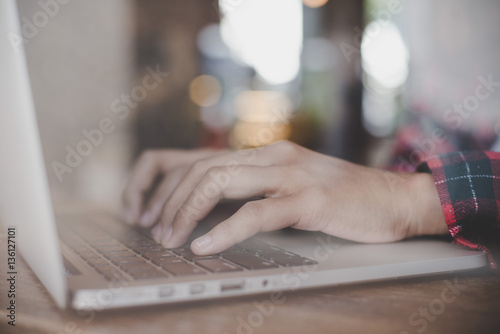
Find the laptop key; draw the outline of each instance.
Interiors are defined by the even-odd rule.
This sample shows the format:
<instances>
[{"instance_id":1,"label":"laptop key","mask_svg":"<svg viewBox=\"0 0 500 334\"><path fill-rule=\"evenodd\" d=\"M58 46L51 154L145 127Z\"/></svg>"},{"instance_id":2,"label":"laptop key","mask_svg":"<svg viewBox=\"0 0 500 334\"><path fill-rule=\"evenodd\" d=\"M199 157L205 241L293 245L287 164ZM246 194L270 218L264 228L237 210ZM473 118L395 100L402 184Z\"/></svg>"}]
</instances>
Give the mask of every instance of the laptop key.
<instances>
[{"instance_id":1,"label":"laptop key","mask_svg":"<svg viewBox=\"0 0 500 334\"><path fill-rule=\"evenodd\" d=\"M206 274L204 271L190 263L185 262L183 263L166 263L162 264L162 268L170 273L175 276L180 276L197 275Z\"/></svg>"},{"instance_id":2,"label":"laptop key","mask_svg":"<svg viewBox=\"0 0 500 334\"><path fill-rule=\"evenodd\" d=\"M132 263L124 263L120 265L120 268L124 271L128 273L130 273L136 271L141 271L156 270L157 268L149 263L145 262L144 263L138 262L134 262Z\"/></svg>"},{"instance_id":3,"label":"laptop key","mask_svg":"<svg viewBox=\"0 0 500 334\"><path fill-rule=\"evenodd\" d=\"M215 258L211 258L213 259L206 259L196 260L195 264L199 265L204 268L211 272L217 273L222 272L226 272L241 271L242 269L232 263L229 262L223 259Z\"/></svg>"},{"instance_id":4,"label":"laptop key","mask_svg":"<svg viewBox=\"0 0 500 334\"><path fill-rule=\"evenodd\" d=\"M109 280L124 279L125 279L125 275L123 273L116 269L110 266L97 266L96 265L95 270Z\"/></svg>"},{"instance_id":5,"label":"laptop key","mask_svg":"<svg viewBox=\"0 0 500 334\"><path fill-rule=\"evenodd\" d=\"M144 260L144 259L137 257L116 257L118 258L113 258L109 260L116 265L120 266L122 264L137 262L143 262Z\"/></svg>"},{"instance_id":6,"label":"laptop key","mask_svg":"<svg viewBox=\"0 0 500 334\"><path fill-rule=\"evenodd\" d=\"M239 246L247 251L247 252L256 254L268 252L283 251L285 251L278 247L272 246L262 241L254 239L248 239L237 245Z\"/></svg>"},{"instance_id":7,"label":"laptop key","mask_svg":"<svg viewBox=\"0 0 500 334\"><path fill-rule=\"evenodd\" d=\"M108 263L89 263L95 270L102 274L102 273L107 272L111 270L113 270L117 271L115 268Z\"/></svg>"},{"instance_id":8,"label":"laptop key","mask_svg":"<svg viewBox=\"0 0 500 334\"><path fill-rule=\"evenodd\" d=\"M216 258L220 257L217 255L206 255L202 256L194 254L190 249L184 252L179 254L182 258L186 260L191 262L202 259L210 259Z\"/></svg>"},{"instance_id":9,"label":"laptop key","mask_svg":"<svg viewBox=\"0 0 500 334\"><path fill-rule=\"evenodd\" d=\"M111 270L113 271L108 271L101 274L108 280L111 281L123 280L126 280L126 277L120 272L116 270Z\"/></svg>"},{"instance_id":10,"label":"laptop key","mask_svg":"<svg viewBox=\"0 0 500 334\"><path fill-rule=\"evenodd\" d=\"M96 249L100 252L112 252L125 251L128 249L124 246L119 244L115 245L111 245L99 246L95 246Z\"/></svg>"},{"instance_id":11,"label":"laptop key","mask_svg":"<svg viewBox=\"0 0 500 334\"><path fill-rule=\"evenodd\" d=\"M201 256L193 254L187 254L183 256L182 257L188 261L193 262L204 259L217 259L220 257L217 255L209 255Z\"/></svg>"},{"instance_id":12,"label":"laptop key","mask_svg":"<svg viewBox=\"0 0 500 334\"><path fill-rule=\"evenodd\" d=\"M141 271L135 271L128 274L133 277L135 279L150 279L167 277L168 276L166 273L159 271L161 270L153 269L155 270Z\"/></svg>"},{"instance_id":13,"label":"laptop key","mask_svg":"<svg viewBox=\"0 0 500 334\"><path fill-rule=\"evenodd\" d=\"M85 245L83 244L70 244L68 241L68 245L74 250L78 253L81 252L87 251L91 251L91 249Z\"/></svg>"},{"instance_id":14,"label":"laptop key","mask_svg":"<svg viewBox=\"0 0 500 334\"><path fill-rule=\"evenodd\" d=\"M233 246L219 253L220 255L227 254L241 253L245 253L246 251L242 248L238 246Z\"/></svg>"},{"instance_id":15,"label":"laptop key","mask_svg":"<svg viewBox=\"0 0 500 334\"><path fill-rule=\"evenodd\" d=\"M110 264L106 261L100 258L96 259L90 259L87 261L89 265L93 266L93 267L101 265L106 265L110 266Z\"/></svg>"},{"instance_id":16,"label":"laptop key","mask_svg":"<svg viewBox=\"0 0 500 334\"><path fill-rule=\"evenodd\" d=\"M98 259L102 258L96 253L92 252L83 252L79 253L80 257L85 261L88 261L92 259Z\"/></svg>"},{"instance_id":17,"label":"laptop key","mask_svg":"<svg viewBox=\"0 0 500 334\"><path fill-rule=\"evenodd\" d=\"M90 246L96 249L100 249L104 250L107 249L111 249L120 247L124 247L120 244L118 243L107 242L97 243L90 243L89 241Z\"/></svg>"},{"instance_id":18,"label":"laptop key","mask_svg":"<svg viewBox=\"0 0 500 334\"><path fill-rule=\"evenodd\" d=\"M288 267L295 266L303 266L319 264L317 262L307 258L301 257L295 257L293 258L285 258L275 259L274 262L282 266Z\"/></svg>"},{"instance_id":19,"label":"laptop key","mask_svg":"<svg viewBox=\"0 0 500 334\"><path fill-rule=\"evenodd\" d=\"M223 254L222 257L245 268L250 269L261 269L278 268L279 266L273 263L249 253L238 253L234 254Z\"/></svg>"},{"instance_id":20,"label":"laptop key","mask_svg":"<svg viewBox=\"0 0 500 334\"><path fill-rule=\"evenodd\" d=\"M177 255L182 256L185 254L187 254L192 253L189 247L187 246L182 246L184 247L175 248L170 250Z\"/></svg>"},{"instance_id":21,"label":"laptop key","mask_svg":"<svg viewBox=\"0 0 500 334\"><path fill-rule=\"evenodd\" d=\"M131 252L127 251L121 251L117 252L113 252L103 253L103 256L108 259L110 260L116 258L132 258L137 257L137 255Z\"/></svg>"},{"instance_id":22,"label":"laptop key","mask_svg":"<svg viewBox=\"0 0 500 334\"><path fill-rule=\"evenodd\" d=\"M152 245L150 246L146 246L132 247L132 250L137 253L140 254L141 254L144 252L150 253L153 252L163 252L167 251L166 248L163 247L159 245Z\"/></svg>"},{"instance_id":23,"label":"laptop key","mask_svg":"<svg viewBox=\"0 0 500 334\"><path fill-rule=\"evenodd\" d=\"M177 263L175 264L183 263L187 263L186 261L178 257L154 257L156 258L151 258L151 263L152 263L159 266L163 266L163 264L170 263Z\"/></svg>"},{"instance_id":24,"label":"laptop key","mask_svg":"<svg viewBox=\"0 0 500 334\"><path fill-rule=\"evenodd\" d=\"M175 257L175 255L167 251L163 252L144 252L140 254L143 257L148 260L156 259L167 258Z\"/></svg>"},{"instance_id":25,"label":"laptop key","mask_svg":"<svg viewBox=\"0 0 500 334\"><path fill-rule=\"evenodd\" d=\"M138 239L130 240L123 240L123 243L130 247L138 247L153 246L158 245L158 244L151 240L146 238L142 239L136 240Z\"/></svg>"},{"instance_id":26,"label":"laptop key","mask_svg":"<svg viewBox=\"0 0 500 334\"><path fill-rule=\"evenodd\" d=\"M287 251L276 251L272 252L268 252L258 253L258 256L269 260L282 259L301 258L301 256L291 252Z\"/></svg>"}]
</instances>

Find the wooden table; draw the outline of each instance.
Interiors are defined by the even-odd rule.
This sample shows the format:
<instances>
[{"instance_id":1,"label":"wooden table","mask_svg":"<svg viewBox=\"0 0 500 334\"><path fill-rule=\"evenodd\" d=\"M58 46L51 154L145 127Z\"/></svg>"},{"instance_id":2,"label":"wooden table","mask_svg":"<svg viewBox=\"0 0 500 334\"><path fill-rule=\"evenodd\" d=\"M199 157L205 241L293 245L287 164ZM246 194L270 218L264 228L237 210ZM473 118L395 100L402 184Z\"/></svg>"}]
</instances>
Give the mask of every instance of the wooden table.
<instances>
[{"instance_id":1,"label":"wooden table","mask_svg":"<svg viewBox=\"0 0 500 334\"><path fill-rule=\"evenodd\" d=\"M137 333L231 333L246 334L273 333L394 333L500 333L500 276L493 275L486 270L457 274L346 286L285 293L285 303L260 311L256 303L267 305L268 295L189 303L173 306L160 306L80 314L72 310L59 310L36 277L23 261L18 260L17 305L16 327L7 325L7 282L5 278L6 251L0 251L1 280L0 285L0 333ZM442 294L449 284L458 284L457 295L450 294L448 290ZM1 240L2 249L5 244L5 234Z\"/></svg>"}]
</instances>

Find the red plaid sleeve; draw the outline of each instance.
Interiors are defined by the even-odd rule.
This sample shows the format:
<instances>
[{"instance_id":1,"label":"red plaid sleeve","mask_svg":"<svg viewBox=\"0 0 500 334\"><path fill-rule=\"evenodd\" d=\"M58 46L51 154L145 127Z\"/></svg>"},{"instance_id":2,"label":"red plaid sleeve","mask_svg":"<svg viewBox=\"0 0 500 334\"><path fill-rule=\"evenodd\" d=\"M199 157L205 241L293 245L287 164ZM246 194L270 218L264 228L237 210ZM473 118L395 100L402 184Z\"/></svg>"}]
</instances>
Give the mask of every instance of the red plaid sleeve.
<instances>
[{"instance_id":1,"label":"red plaid sleeve","mask_svg":"<svg viewBox=\"0 0 500 334\"><path fill-rule=\"evenodd\" d=\"M486 251L491 269L497 269L497 263L500 259L500 152L470 151L468 152L457 152L431 157L426 162L419 166L418 171L425 172L431 172L440 198L441 204L450 233L455 238L455 242L474 249Z\"/></svg>"}]
</instances>

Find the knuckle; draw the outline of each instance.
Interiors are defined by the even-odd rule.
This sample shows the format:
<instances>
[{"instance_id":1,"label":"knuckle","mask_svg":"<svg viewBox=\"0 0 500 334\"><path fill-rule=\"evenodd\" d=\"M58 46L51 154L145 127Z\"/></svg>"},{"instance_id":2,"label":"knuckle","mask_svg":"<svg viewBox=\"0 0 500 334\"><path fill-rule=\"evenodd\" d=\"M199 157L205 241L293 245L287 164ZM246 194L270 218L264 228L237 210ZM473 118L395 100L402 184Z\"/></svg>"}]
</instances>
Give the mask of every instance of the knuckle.
<instances>
[{"instance_id":1,"label":"knuckle","mask_svg":"<svg viewBox=\"0 0 500 334\"><path fill-rule=\"evenodd\" d=\"M209 168L208 168L205 174L206 177L210 177L211 178L215 176L217 176L221 174L225 171L225 168L220 166L213 166Z\"/></svg>"},{"instance_id":2,"label":"knuckle","mask_svg":"<svg viewBox=\"0 0 500 334\"><path fill-rule=\"evenodd\" d=\"M292 142L287 140L284 140L279 142L275 145L279 148L280 151L291 154L296 152L298 147L299 146Z\"/></svg>"},{"instance_id":3,"label":"knuckle","mask_svg":"<svg viewBox=\"0 0 500 334\"><path fill-rule=\"evenodd\" d=\"M242 209L243 209L243 211L250 219L255 220L261 219L264 215L264 207L262 203L255 201L251 202L249 202L244 205Z\"/></svg>"},{"instance_id":4,"label":"knuckle","mask_svg":"<svg viewBox=\"0 0 500 334\"><path fill-rule=\"evenodd\" d=\"M200 174L207 169L207 161L204 159L200 159L202 160L198 160L193 163L191 169L191 173L198 174Z\"/></svg>"},{"instance_id":5,"label":"knuckle","mask_svg":"<svg viewBox=\"0 0 500 334\"><path fill-rule=\"evenodd\" d=\"M281 157L284 163L294 163L300 157L303 152L302 148L298 145L292 142L287 140L283 140L278 142L272 146L275 151L277 156Z\"/></svg>"},{"instance_id":6,"label":"knuckle","mask_svg":"<svg viewBox=\"0 0 500 334\"><path fill-rule=\"evenodd\" d=\"M201 178L200 182L197 184L196 188L201 191L204 191L205 188L209 187L213 184L215 184L214 179L215 179L217 175L216 168L212 167L211 167L207 170L206 170Z\"/></svg>"},{"instance_id":7,"label":"knuckle","mask_svg":"<svg viewBox=\"0 0 500 334\"><path fill-rule=\"evenodd\" d=\"M225 166L216 166L214 167L213 168L214 172L218 174L223 173L225 173L227 169L227 167Z\"/></svg>"},{"instance_id":8,"label":"knuckle","mask_svg":"<svg viewBox=\"0 0 500 334\"><path fill-rule=\"evenodd\" d=\"M280 197L288 195L296 191L298 187L298 182L299 178L296 177L296 173L295 169L291 166L286 165L284 166L273 166L269 168L270 174L272 179L279 180L282 182L270 182L266 185L266 189L265 196L271 198L276 197ZM294 180L291 182L285 182L282 180Z\"/></svg>"},{"instance_id":9,"label":"knuckle","mask_svg":"<svg viewBox=\"0 0 500 334\"><path fill-rule=\"evenodd\" d=\"M330 196L328 190L323 186L316 186L308 189L302 193L300 198L300 202L305 204L301 213L301 223L304 227L308 227L319 223L324 221L324 217L328 210L332 207L333 203L329 197Z\"/></svg>"}]
</instances>

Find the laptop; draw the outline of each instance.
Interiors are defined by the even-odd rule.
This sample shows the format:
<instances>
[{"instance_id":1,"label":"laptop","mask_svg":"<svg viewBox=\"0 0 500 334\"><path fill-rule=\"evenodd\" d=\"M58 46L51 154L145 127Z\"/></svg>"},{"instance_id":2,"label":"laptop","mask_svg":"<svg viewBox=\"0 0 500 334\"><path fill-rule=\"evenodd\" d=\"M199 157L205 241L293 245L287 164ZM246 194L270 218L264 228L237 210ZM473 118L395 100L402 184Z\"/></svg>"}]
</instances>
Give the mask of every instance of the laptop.
<instances>
[{"instance_id":1,"label":"laptop","mask_svg":"<svg viewBox=\"0 0 500 334\"><path fill-rule=\"evenodd\" d=\"M58 307L82 310L97 310L158 304L164 304L243 295L268 293L275 296L288 291L325 286L356 283L459 271L482 267L486 264L485 253L470 250L435 238L421 238L383 244L363 244L340 239L320 233L288 230L260 234L219 254L203 257L194 255L187 246L167 250L152 240L148 231L128 226L109 213L89 210L57 212L53 209L37 125L26 62L22 43L16 43L15 37L21 35L16 1L0 0L0 131L0 185L0 220L13 248L16 261L21 255L53 298ZM208 217L202 227L217 224L222 219L215 214ZM17 270L15 261L6 269L9 275L23 275ZM223 209L218 211L228 214L231 210Z\"/></svg>"}]
</instances>

